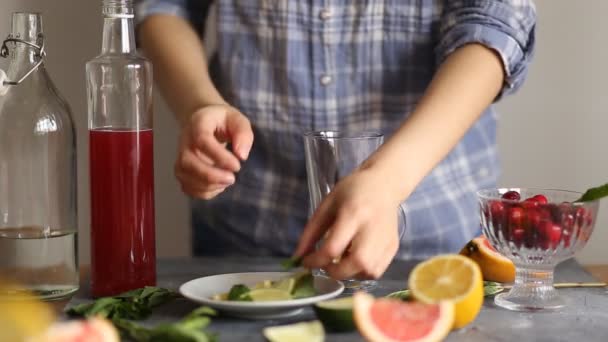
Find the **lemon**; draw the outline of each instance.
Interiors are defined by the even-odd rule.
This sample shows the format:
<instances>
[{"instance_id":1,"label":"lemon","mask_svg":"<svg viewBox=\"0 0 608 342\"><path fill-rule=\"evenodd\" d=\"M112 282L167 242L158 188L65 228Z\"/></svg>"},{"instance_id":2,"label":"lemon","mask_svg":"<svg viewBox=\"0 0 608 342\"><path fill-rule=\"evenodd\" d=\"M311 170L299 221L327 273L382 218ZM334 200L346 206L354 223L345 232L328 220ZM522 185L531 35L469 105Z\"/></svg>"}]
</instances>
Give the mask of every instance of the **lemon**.
<instances>
[{"instance_id":1,"label":"lemon","mask_svg":"<svg viewBox=\"0 0 608 342\"><path fill-rule=\"evenodd\" d=\"M15 286L0 285L0 293L19 291L19 296L0 296L0 341L20 341L40 334L46 330L54 320L54 313L51 307L47 304L38 300L33 294L23 290L17 290Z\"/></svg>"},{"instance_id":2,"label":"lemon","mask_svg":"<svg viewBox=\"0 0 608 342\"><path fill-rule=\"evenodd\" d=\"M249 291L249 295L253 301L275 301L288 300L292 299L290 292L284 290L273 288L260 288Z\"/></svg>"},{"instance_id":3,"label":"lemon","mask_svg":"<svg viewBox=\"0 0 608 342\"><path fill-rule=\"evenodd\" d=\"M472 260L464 256L453 254L447 254L434 257L417 265L409 275L409 288L416 299L425 303L438 303L442 301L452 301L455 305L455 311L454 328L461 328L473 321L481 309L483 302L483 283L482 276L479 266Z\"/></svg>"},{"instance_id":4,"label":"lemon","mask_svg":"<svg viewBox=\"0 0 608 342\"><path fill-rule=\"evenodd\" d=\"M304 322L288 325L268 327L263 330L263 335L271 342L323 342L325 335L322 324L318 321L311 321L309 322Z\"/></svg>"},{"instance_id":5,"label":"lemon","mask_svg":"<svg viewBox=\"0 0 608 342\"><path fill-rule=\"evenodd\" d=\"M289 277L291 278L286 278L272 283L271 286L273 288L285 291L289 293L291 293L294 289L296 281L293 277Z\"/></svg>"},{"instance_id":6,"label":"lemon","mask_svg":"<svg viewBox=\"0 0 608 342\"><path fill-rule=\"evenodd\" d=\"M320 302L315 304L314 309L317 316L327 330L339 332L351 331L356 329L353 318L353 297L345 297L337 299Z\"/></svg>"},{"instance_id":7,"label":"lemon","mask_svg":"<svg viewBox=\"0 0 608 342\"><path fill-rule=\"evenodd\" d=\"M481 270L484 280L505 283L510 283L514 281L515 277L515 267L513 262L499 253L490 245L488 240L483 235L468 242L459 254L469 257L478 264Z\"/></svg>"}]
</instances>

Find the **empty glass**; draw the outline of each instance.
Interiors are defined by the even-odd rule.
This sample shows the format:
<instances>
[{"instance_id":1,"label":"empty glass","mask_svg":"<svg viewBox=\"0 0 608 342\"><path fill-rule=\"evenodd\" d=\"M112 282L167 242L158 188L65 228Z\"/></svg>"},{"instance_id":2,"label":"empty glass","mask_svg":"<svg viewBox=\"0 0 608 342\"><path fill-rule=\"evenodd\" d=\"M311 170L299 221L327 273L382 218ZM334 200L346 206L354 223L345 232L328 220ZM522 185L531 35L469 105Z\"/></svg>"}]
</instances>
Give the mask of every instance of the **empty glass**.
<instances>
[{"instance_id":1,"label":"empty glass","mask_svg":"<svg viewBox=\"0 0 608 342\"><path fill-rule=\"evenodd\" d=\"M352 133L336 131L315 131L304 134L305 151L308 185L310 197L310 215L312 215L323 199L343 177L347 176L371 155L383 142L383 135L375 132ZM347 291L370 290L376 286L377 282L373 280L345 279L343 282ZM401 208L397 213L399 217L399 238L403 234L405 222ZM318 272L324 274L323 269Z\"/></svg>"}]
</instances>

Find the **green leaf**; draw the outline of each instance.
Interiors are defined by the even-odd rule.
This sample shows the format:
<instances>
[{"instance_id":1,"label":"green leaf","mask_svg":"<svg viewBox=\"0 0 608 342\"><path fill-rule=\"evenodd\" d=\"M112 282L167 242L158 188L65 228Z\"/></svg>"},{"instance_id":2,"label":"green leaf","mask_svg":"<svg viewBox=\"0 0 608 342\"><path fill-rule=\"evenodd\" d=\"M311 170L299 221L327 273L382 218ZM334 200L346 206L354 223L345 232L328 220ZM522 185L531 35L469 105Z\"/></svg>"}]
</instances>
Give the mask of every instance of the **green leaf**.
<instances>
[{"instance_id":1,"label":"green leaf","mask_svg":"<svg viewBox=\"0 0 608 342\"><path fill-rule=\"evenodd\" d=\"M582 196L581 198L574 202L585 202L597 200L602 198L608 196L608 183L598 187L588 189Z\"/></svg>"},{"instance_id":2,"label":"green leaf","mask_svg":"<svg viewBox=\"0 0 608 342\"><path fill-rule=\"evenodd\" d=\"M404 289L406 290L402 290L391 293L385 297L390 298L392 298L399 299L403 301L409 301L413 299L411 295L411 291L408 289Z\"/></svg>"},{"instance_id":3,"label":"green leaf","mask_svg":"<svg viewBox=\"0 0 608 342\"><path fill-rule=\"evenodd\" d=\"M484 281L484 296L492 296L504 291L505 289L502 284L496 282Z\"/></svg>"},{"instance_id":4,"label":"green leaf","mask_svg":"<svg viewBox=\"0 0 608 342\"><path fill-rule=\"evenodd\" d=\"M239 284L232 286L232 287L229 292L227 298L227 300L232 301L251 301L251 297L248 295L250 291L250 290L246 285L240 284Z\"/></svg>"},{"instance_id":5,"label":"green leaf","mask_svg":"<svg viewBox=\"0 0 608 342\"><path fill-rule=\"evenodd\" d=\"M200 307L189 314L183 319L177 322L161 324L152 328L148 328L133 322L121 319L112 320L113 322L121 331L124 337L139 342L173 341L180 342L209 342L216 341L216 335L202 330L209 325L210 321L209 317L216 314L215 310L207 307Z\"/></svg>"},{"instance_id":6,"label":"green leaf","mask_svg":"<svg viewBox=\"0 0 608 342\"><path fill-rule=\"evenodd\" d=\"M294 268L300 267L302 259L299 257L292 257L281 262L281 265L284 270L290 270Z\"/></svg>"},{"instance_id":7,"label":"green leaf","mask_svg":"<svg viewBox=\"0 0 608 342\"><path fill-rule=\"evenodd\" d=\"M156 307L169 301L178 296L176 292L166 289L154 287L148 287L137 289L120 294L114 297L106 297L98 299L92 303L82 304L68 310L66 313L71 316L87 317L94 316L100 316L112 319L133 319L137 320L145 318L151 313L152 308Z\"/></svg>"},{"instance_id":8,"label":"green leaf","mask_svg":"<svg viewBox=\"0 0 608 342\"><path fill-rule=\"evenodd\" d=\"M292 292L292 296L294 299L310 297L316 295L316 291L314 287L314 278L312 274L308 271L297 275L296 276L294 288Z\"/></svg>"}]
</instances>

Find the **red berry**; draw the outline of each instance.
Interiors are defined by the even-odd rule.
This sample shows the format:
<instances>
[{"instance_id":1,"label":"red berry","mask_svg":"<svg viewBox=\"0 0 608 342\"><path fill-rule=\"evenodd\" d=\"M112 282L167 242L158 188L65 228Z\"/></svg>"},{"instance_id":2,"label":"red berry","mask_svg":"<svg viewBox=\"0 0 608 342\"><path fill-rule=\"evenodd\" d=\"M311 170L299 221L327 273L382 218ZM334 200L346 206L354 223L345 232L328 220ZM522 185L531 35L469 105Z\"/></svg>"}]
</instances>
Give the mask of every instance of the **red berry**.
<instances>
[{"instance_id":1,"label":"red berry","mask_svg":"<svg viewBox=\"0 0 608 342\"><path fill-rule=\"evenodd\" d=\"M514 227L511 231L512 237L511 235L511 239L519 249L524 239L525 235L525 231L523 228L519 227Z\"/></svg>"},{"instance_id":2,"label":"red berry","mask_svg":"<svg viewBox=\"0 0 608 342\"><path fill-rule=\"evenodd\" d=\"M560 226L552 222L546 222L542 227L542 228L539 232L542 238L542 246L544 249L551 248L556 248L559 244L562 234L562 230Z\"/></svg>"},{"instance_id":3,"label":"red berry","mask_svg":"<svg viewBox=\"0 0 608 342\"><path fill-rule=\"evenodd\" d=\"M562 239L564 242L564 246L565 248L569 248L571 243L571 239L572 233L570 230L563 229L562 232Z\"/></svg>"},{"instance_id":4,"label":"red berry","mask_svg":"<svg viewBox=\"0 0 608 342\"><path fill-rule=\"evenodd\" d=\"M541 204L547 204L548 202L547 197L541 194L538 194L532 197L532 199L538 203Z\"/></svg>"},{"instance_id":5,"label":"red berry","mask_svg":"<svg viewBox=\"0 0 608 342\"><path fill-rule=\"evenodd\" d=\"M540 205L539 204L535 199L532 198L528 198L522 202L522 207L527 210L531 210L536 208Z\"/></svg>"},{"instance_id":6,"label":"red berry","mask_svg":"<svg viewBox=\"0 0 608 342\"><path fill-rule=\"evenodd\" d=\"M531 209L527 211L527 223L530 228L535 229L536 229L542 225L540 224L545 221L550 220L550 214L547 210L543 209Z\"/></svg>"},{"instance_id":7,"label":"red berry","mask_svg":"<svg viewBox=\"0 0 608 342\"><path fill-rule=\"evenodd\" d=\"M515 191L512 190L507 192L502 195L502 198L507 200L518 201L521 199L519 192Z\"/></svg>"},{"instance_id":8,"label":"red berry","mask_svg":"<svg viewBox=\"0 0 608 342\"><path fill-rule=\"evenodd\" d=\"M524 218L524 211L525 210L520 207L511 207L508 213L508 217L509 225L512 227L516 226L520 226L520 228L523 224Z\"/></svg>"},{"instance_id":9,"label":"red berry","mask_svg":"<svg viewBox=\"0 0 608 342\"><path fill-rule=\"evenodd\" d=\"M583 227L585 225L586 221L586 217L587 213L585 209L581 207L580 207L576 209L575 214L576 223L579 227Z\"/></svg>"}]
</instances>

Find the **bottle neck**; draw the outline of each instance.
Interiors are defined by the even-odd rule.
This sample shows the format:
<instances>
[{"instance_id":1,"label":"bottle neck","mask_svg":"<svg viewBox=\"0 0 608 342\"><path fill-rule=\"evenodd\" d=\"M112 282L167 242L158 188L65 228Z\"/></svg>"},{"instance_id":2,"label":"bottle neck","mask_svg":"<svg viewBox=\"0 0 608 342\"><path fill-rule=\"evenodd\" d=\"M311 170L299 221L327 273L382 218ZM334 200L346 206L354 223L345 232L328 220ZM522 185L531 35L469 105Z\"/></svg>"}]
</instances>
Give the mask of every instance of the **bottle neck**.
<instances>
[{"instance_id":1,"label":"bottle neck","mask_svg":"<svg viewBox=\"0 0 608 342\"><path fill-rule=\"evenodd\" d=\"M40 50L23 42L18 41L7 43L10 51L10 63L7 71L7 75L11 80L15 81L23 76L37 65L40 60ZM14 13L12 17L12 29L10 37L15 39L19 39L32 44L39 46L43 45L43 38L42 19L40 14L36 13L21 13ZM45 74L44 67L44 62L38 67L22 82L36 81Z\"/></svg>"},{"instance_id":2,"label":"bottle neck","mask_svg":"<svg viewBox=\"0 0 608 342\"><path fill-rule=\"evenodd\" d=\"M104 22L102 48L102 54L130 54L136 51L133 19L125 17L114 17L106 15Z\"/></svg>"}]
</instances>

